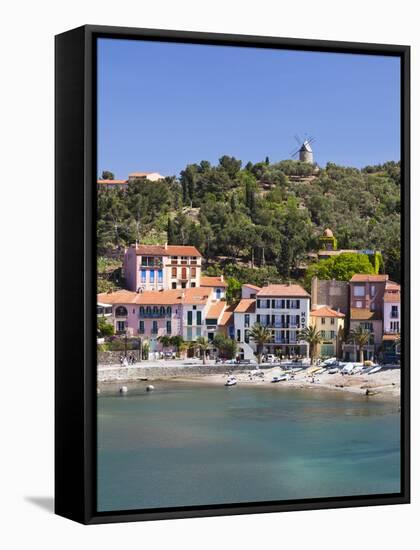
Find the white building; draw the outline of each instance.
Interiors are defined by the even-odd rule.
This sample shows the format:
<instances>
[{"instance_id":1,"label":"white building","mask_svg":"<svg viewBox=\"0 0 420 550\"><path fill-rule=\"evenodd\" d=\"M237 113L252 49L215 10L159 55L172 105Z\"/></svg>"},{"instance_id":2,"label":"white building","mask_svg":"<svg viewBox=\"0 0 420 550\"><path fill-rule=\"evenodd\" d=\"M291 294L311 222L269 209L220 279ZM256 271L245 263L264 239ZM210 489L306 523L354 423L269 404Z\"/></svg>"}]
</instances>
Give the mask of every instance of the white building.
<instances>
[{"instance_id":1,"label":"white building","mask_svg":"<svg viewBox=\"0 0 420 550\"><path fill-rule=\"evenodd\" d=\"M298 335L301 330L309 325L310 309L310 296L300 285L292 284L273 284L262 288L256 295L256 322L272 329L272 341L265 346L269 353L279 353L285 356L308 356L308 344L298 339Z\"/></svg>"},{"instance_id":2,"label":"white building","mask_svg":"<svg viewBox=\"0 0 420 550\"><path fill-rule=\"evenodd\" d=\"M250 341L249 332L250 330L256 322L256 299L248 298L242 298L234 310L234 338L238 344L238 353L241 359L255 359L254 351L255 347L254 343Z\"/></svg>"},{"instance_id":3,"label":"white building","mask_svg":"<svg viewBox=\"0 0 420 550\"><path fill-rule=\"evenodd\" d=\"M400 332L401 315L400 294L400 285L389 280L386 284L384 295L384 309L383 318L384 334L399 334Z\"/></svg>"},{"instance_id":4,"label":"white building","mask_svg":"<svg viewBox=\"0 0 420 550\"><path fill-rule=\"evenodd\" d=\"M211 299L218 300L222 300L226 299L226 294L227 284L225 280L223 275L219 276L201 276L198 286L212 289Z\"/></svg>"}]
</instances>

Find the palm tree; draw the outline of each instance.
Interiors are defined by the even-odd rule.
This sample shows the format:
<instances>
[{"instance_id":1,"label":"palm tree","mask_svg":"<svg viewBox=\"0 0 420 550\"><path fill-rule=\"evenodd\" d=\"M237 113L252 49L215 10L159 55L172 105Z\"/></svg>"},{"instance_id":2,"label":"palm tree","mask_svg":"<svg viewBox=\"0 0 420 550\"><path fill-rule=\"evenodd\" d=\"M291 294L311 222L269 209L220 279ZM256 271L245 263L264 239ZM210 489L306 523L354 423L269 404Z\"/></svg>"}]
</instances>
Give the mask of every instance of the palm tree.
<instances>
[{"instance_id":1,"label":"palm tree","mask_svg":"<svg viewBox=\"0 0 420 550\"><path fill-rule=\"evenodd\" d=\"M317 345L321 343L322 339L321 332L316 330L316 326L307 326L301 330L298 334L298 339L308 343L309 347L309 353L311 364L312 366L315 360Z\"/></svg>"},{"instance_id":2,"label":"palm tree","mask_svg":"<svg viewBox=\"0 0 420 550\"><path fill-rule=\"evenodd\" d=\"M211 347L207 339L201 336L196 338L196 345L199 350L203 360L203 365L207 364L206 363L206 353Z\"/></svg>"},{"instance_id":3,"label":"palm tree","mask_svg":"<svg viewBox=\"0 0 420 550\"><path fill-rule=\"evenodd\" d=\"M159 337L158 337L157 341L158 340L162 346L163 351L171 345L171 338L167 335L163 335Z\"/></svg>"},{"instance_id":4,"label":"palm tree","mask_svg":"<svg viewBox=\"0 0 420 550\"><path fill-rule=\"evenodd\" d=\"M361 324L351 330L349 336L348 341L355 344L357 348L359 355L359 363L363 363L364 358L363 357L363 348L369 344L370 338L370 332L364 329Z\"/></svg>"},{"instance_id":5,"label":"palm tree","mask_svg":"<svg viewBox=\"0 0 420 550\"><path fill-rule=\"evenodd\" d=\"M257 355L258 363L261 364L262 355L264 348L265 344L271 342L272 338L272 334L270 329L258 323L255 323L249 332L249 336L255 343L257 347Z\"/></svg>"},{"instance_id":6,"label":"palm tree","mask_svg":"<svg viewBox=\"0 0 420 550\"><path fill-rule=\"evenodd\" d=\"M170 345L171 345L176 348L177 357L179 357L182 346L183 348L184 341L182 336L178 335L173 335L175 336L170 337Z\"/></svg>"}]
</instances>

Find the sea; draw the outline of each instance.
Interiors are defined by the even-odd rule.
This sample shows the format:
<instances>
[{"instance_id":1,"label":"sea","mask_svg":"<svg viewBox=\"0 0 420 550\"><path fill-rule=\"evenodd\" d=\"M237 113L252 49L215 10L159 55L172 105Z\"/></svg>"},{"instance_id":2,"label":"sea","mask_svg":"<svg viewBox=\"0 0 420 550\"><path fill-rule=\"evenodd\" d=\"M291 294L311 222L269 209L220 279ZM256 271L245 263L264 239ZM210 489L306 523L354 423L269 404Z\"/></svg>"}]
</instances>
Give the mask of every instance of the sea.
<instances>
[{"instance_id":1,"label":"sea","mask_svg":"<svg viewBox=\"0 0 420 550\"><path fill-rule=\"evenodd\" d=\"M98 396L97 511L111 511L205 505L277 501L300 499L398 493L400 489L400 416L398 403L341 392L287 388L240 386L230 387L168 381L155 381L155 391L146 392L147 382L130 385L128 394L118 394L118 386L111 385Z\"/></svg>"}]
</instances>

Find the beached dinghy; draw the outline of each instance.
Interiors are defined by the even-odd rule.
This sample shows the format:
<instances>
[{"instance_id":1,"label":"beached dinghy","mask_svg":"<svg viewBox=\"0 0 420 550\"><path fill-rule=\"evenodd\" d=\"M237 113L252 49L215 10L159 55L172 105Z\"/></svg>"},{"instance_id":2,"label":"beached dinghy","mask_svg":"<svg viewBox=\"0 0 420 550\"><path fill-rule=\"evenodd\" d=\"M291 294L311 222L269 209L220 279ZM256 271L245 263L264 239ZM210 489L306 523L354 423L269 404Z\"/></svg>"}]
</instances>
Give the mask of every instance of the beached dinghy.
<instances>
[{"instance_id":1,"label":"beached dinghy","mask_svg":"<svg viewBox=\"0 0 420 550\"><path fill-rule=\"evenodd\" d=\"M328 370L328 374L335 374L339 372L339 369L337 368L332 368Z\"/></svg>"},{"instance_id":2,"label":"beached dinghy","mask_svg":"<svg viewBox=\"0 0 420 550\"><path fill-rule=\"evenodd\" d=\"M373 367L370 371L369 369L368 375L373 374L380 371L382 367L380 366L377 366Z\"/></svg>"},{"instance_id":3,"label":"beached dinghy","mask_svg":"<svg viewBox=\"0 0 420 550\"><path fill-rule=\"evenodd\" d=\"M283 381L285 381L289 379L289 375L288 374L284 374L279 376L274 376L271 381L271 383L277 383Z\"/></svg>"},{"instance_id":4,"label":"beached dinghy","mask_svg":"<svg viewBox=\"0 0 420 550\"><path fill-rule=\"evenodd\" d=\"M354 368L354 364L352 363L347 363L342 369L342 373L348 374L352 373L351 372Z\"/></svg>"},{"instance_id":5,"label":"beached dinghy","mask_svg":"<svg viewBox=\"0 0 420 550\"><path fill-rule=\"evenodd\" d=\"M225 384L225 386L235 386L237 383L237 381L235 377L232 377L228 378Z\"/></svg>"}]
</instances>

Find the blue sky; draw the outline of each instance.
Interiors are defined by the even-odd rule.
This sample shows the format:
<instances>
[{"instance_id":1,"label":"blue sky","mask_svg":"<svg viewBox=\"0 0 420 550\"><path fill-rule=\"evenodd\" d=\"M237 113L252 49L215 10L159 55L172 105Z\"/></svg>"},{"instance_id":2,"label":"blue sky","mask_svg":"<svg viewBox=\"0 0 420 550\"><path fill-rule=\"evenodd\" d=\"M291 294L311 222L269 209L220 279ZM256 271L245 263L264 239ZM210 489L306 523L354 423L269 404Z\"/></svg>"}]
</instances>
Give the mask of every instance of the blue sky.
<instances>
[{"instance_id":1,"label":"blue sky","mask_svg":"<svg viewBox=\"0 0 420 550\"><path fill-rule=\"evenodd\" d=\"M98 173L105 169L113 171L117 178L125 179L132 171L157 171L164 175L177 175L187 164L207 160L215 164L224 153L246 161L258 162L268 156L271 162L287 159L297 146L294 134L314 136L316 140L313 146L315 159L322 167L327 161L357 167L400 159L400 59L392 57L305 52L108 39L100 39L98 46Z\"/></svg>"}]
</instances>

